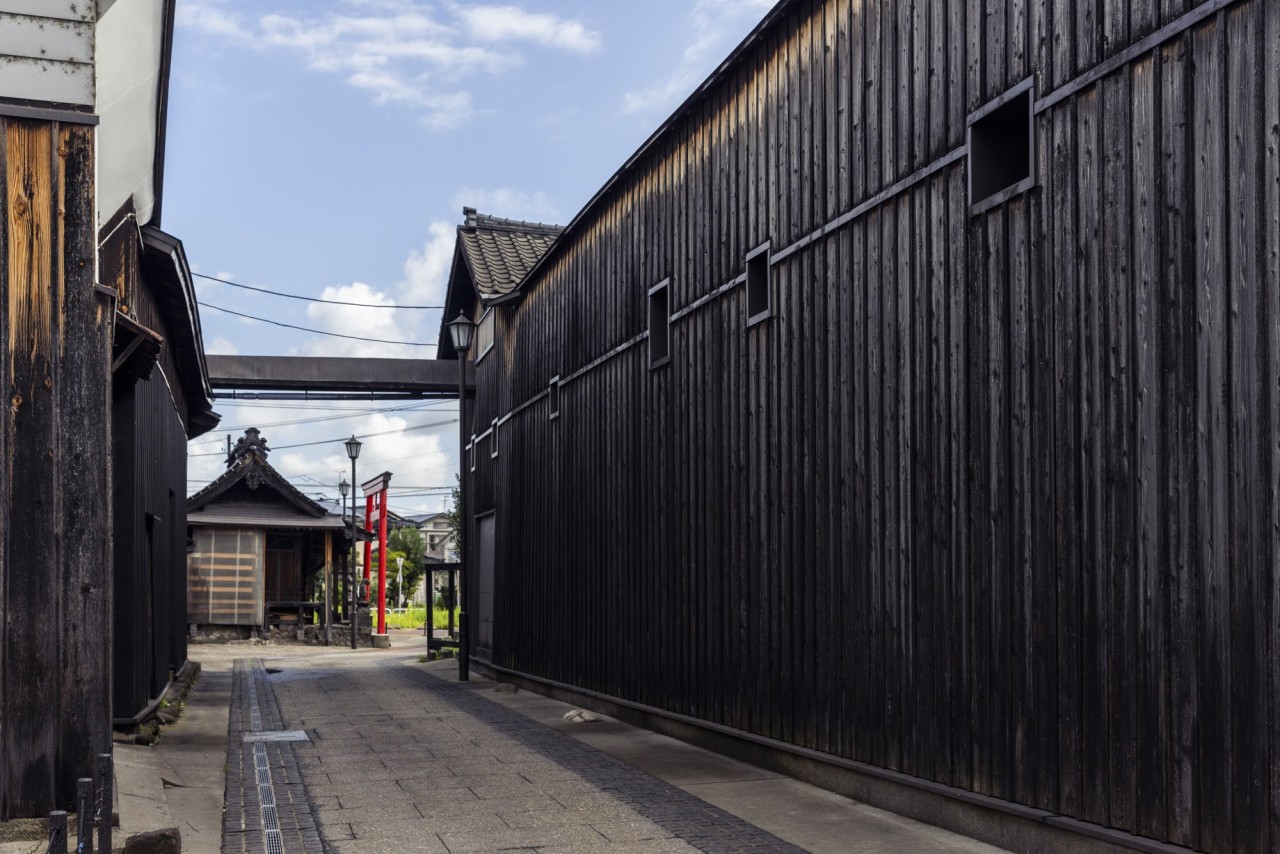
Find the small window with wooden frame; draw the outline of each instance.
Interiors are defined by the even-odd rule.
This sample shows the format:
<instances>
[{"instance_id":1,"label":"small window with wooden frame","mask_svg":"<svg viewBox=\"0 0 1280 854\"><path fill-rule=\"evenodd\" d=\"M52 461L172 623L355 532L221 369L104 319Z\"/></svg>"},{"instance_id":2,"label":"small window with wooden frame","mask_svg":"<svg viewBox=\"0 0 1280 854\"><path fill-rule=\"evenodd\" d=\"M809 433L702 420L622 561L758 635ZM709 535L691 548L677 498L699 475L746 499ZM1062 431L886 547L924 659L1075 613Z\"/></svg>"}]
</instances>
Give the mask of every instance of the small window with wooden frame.
<instances>
[{"instance_id":1,"label":"small window with wooden frame","mask_svg":"<svg viewBox=\"0 0 1280 854\"><path fill-rule=\"evenodd\" d=\"M500 422L498 419L494 419L491 424L491 458L497 458L499 455L499 430Z\"/></svg>"},{"instance_id":2,"label":"small window with wooden frame","mask_svg":"<svg viewBox=\"0 0 1280 854\"><path fill-rule=\"evenodd\" d=\"M475 346L477 354L475 358L476 363L480 362L489 351L493 349L495 341L495 332L494 307L485 311L477 325Z\"/></svg>"},{"instance_id":3,"label":"small window with wooden frame","mask_svg":"<svg viewBox=\"0 0 1280 854\"><path fill-rule=\"evenodd\" d=\"M746 310L748 327L767 319L772 316L772 290L770 256L770 242L767 241L746 254L745 267Z\"/></svg>"},{"instance_id":4,"label":"small window with wooden frame","mask_svg":"<svg viewBox=\"0 0 1280 854\"><path fill-rule=\"evenodd\" d=\"M670 279L668 278L648 290L648 320L650 368L654 369L670 363L670 316L669 289Z\"/></svg>"},{"instance_id":5,"label":"small window with wooden frame","mask_svg":"<svg viewBox=\"0 0 1280 854\"><path fill-rule=\"evenodd\" d=\"M1034 147L1034 77L1026 79L968 116L968 155L970 214L976 215L992 208L1025 191L1034 185L1035 156Z\"/></svg>"},{"instance_id":6,"label":"small window with wooden frame","mask_svg":"<svg viewBox=\"0 0 1280 854\"><path fill-rule=\"evenodd\" d=\"M554 420L559 418L560 412L560 378L558 374L550 380L548 388L549 414L549 420Z\"/></svg>"}]
</instances>

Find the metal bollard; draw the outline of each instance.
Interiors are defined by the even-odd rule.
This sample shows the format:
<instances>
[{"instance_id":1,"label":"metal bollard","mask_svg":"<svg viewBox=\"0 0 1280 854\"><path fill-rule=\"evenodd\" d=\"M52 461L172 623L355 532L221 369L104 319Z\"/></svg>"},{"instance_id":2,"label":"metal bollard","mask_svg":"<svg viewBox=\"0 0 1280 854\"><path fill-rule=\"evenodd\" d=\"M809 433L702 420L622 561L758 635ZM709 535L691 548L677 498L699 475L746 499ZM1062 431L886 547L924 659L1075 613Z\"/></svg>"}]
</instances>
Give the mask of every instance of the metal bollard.
<instances>
[{"instance_id":1,"label":"metal bollard","mask_svg":"<svg viewBox=\"0 0 1280 854\"><path fill-rule=\"evenodd\" d=\"M49 813L49 839L48 854L67 854L68 850L67 846L68 812L59 810Z\"/></svg>"},{"instance_id":2,"label":"metal bollard","mask_svg":"<svg viewBox=\"0 0 1280 854\"><path fill-rule=\"evenodd\" d=\"M94 807L93 792L93 782L91 778L79 778L77 782L77 843L76 854L93 854L93 840L92 836Z\"/></svg>"},{"instance_id":3,"label":"metal bollard","mask_svg":"<svg viewBox=\"0 0 1280 854\"><path fill-rule=\"evenodd\" d=\"M103 753L98 755L95 771L98 782L98 798L96 816L98 827L97 849L104 854L112 854L113 788L113 754Z\"/></svg>"}]
</instances>

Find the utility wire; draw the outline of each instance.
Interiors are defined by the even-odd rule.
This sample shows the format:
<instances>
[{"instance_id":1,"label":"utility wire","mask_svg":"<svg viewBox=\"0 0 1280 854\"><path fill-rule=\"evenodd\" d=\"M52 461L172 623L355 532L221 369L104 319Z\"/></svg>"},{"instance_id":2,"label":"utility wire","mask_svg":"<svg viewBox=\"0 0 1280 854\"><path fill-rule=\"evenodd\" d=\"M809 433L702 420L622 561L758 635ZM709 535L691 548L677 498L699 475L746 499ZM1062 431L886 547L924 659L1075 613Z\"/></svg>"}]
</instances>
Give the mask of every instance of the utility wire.
<instances>
[{"instance_id":1,"label":"utility wire","mask_svg":"<svg viewBox=\"0 0 1280 854\"><path fill-rule=\"evenodd\" d=\"M362 417L368 414L380 414L410 411L417 412L427 407L423 404L411 406L353 411L346 414L332 415L265 423L256 423L221 427L217 427L218 431L236 432L251 427L255 427L260 429L316 423L327 421Z\"/></svg>"},{"instance_id":2,"label":"utility wire","mask_svg":"<svg viewBox=\"0 0 1280 854\"><path fill-rule=\"evenodd\" d=\"M398 309L425 310L442 310L444 305L428 305L424 306L404 305L386 305L334 300L310 297L282 292L243 284L221 278L193 272L194 276L238 288L281 297L318 303L369 308Z\"/></svg>"},{"instance_id":3,"label":"utility wire","mask_svg":"<svg viewBox=\"0 0 1280 854\"><path fill-rule=\"evenodd\" d=\"M421 342L396 341L348 335L298 326L268 319L247 314L204 302L199 302L200 306L244 318L295 330L364 342L423 347L436 347L436 344Z\"/></svg>"},{"instance_id":4,"label":"utility wire","mask_svg":"<svg viewBox=\"0 0 1280 854\"><path fill-rule=\"evenodd\" d=\"M441 426L458 422L456 418L432 423L394 430L363 434L357 438L364 439L381 436L394 435ZM274 451L326 444L344 443L345 437L339 437L335 439L331 439L277 446L268 449ZM216 452L212 453L189 454L188 457L199 457L226 456L225 452Z\"/></svg>"}]
</instances>

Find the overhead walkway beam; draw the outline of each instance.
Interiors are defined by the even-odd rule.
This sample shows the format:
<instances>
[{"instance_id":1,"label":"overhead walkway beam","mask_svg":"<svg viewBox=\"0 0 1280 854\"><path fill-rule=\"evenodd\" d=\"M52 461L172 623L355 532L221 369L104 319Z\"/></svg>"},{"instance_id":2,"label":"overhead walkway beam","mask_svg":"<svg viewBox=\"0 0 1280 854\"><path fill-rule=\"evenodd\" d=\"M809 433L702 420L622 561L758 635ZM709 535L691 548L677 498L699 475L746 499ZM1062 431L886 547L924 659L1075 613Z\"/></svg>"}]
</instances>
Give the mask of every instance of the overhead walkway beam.
<instances>
[{"instance_id":1,"label":"overhead walkway beam","mask_svg":"<svg viewBox=\"0 0 1280 854\"><path fill-rule=\"evenodd\" d=\"M327 400L340 399L405 399L457 398L458 394L458 364L453 360L210 355L206 357L210 385L216 399L251 399L274 400L301 399ZM465 385L468 394L474 391L474 367L467 363Z\"/></svg>"}]
</instances>

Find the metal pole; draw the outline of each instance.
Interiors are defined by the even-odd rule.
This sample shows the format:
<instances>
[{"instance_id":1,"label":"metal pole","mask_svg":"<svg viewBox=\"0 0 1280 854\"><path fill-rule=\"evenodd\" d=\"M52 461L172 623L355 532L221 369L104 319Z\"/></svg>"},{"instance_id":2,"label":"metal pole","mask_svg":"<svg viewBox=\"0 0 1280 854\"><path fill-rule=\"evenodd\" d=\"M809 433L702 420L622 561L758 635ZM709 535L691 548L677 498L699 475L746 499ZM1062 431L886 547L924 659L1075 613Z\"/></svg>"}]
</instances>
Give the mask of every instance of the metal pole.
<instances>
[{"instance_id":1,"label":"metal pole","mask_svg":"<svg viewBox=\"0 0 1280 854\"><path fill-rule=\"evenodd\" d=\"M460 578L467 565L464 544L467 539L464 534L467 518L467 504L468 490L466 484L468 467L466 461L466 421L464 415L466 407L465 376L465 354L460 353L458 358L459 366L459 407L460 439L459 524L459 554ZM468 617L466 605L466 597L469 591L468 583L461 583L461 608L459 618L459 681L469 681L469 656Z\"/></svg>"},{"instance_id":2,"label":"metal pole","mask_svg":"<svg viewBox=\"0 0 1280 854\"><path fill-rule=\"evenodd\" d=\"M356 461L353 457L351 463L352 469L351 492L352 499L351 508L351 550L350 573L350 615L349 620L351 632L351 649L357 649L357 609L356 586Z\"/></svg>"},{"instance_id":3,"label":"metal pole","mask_svg":"<svg viewBox=\"0 0 1280 854\"><path fill-rule=\"evenodd\" d=\"M93 794L93 780L89 778L78 778L77 783L77 854L93 854L93 815L94 811Z\"/></svg>"},{"instance_id":4,"label":"metal pole","mask_svg":"<svg viewBox=\"0 0 1280 854\"><path fill-rule=\"evenodd\" d=\"M332 589L334 582L332 567L332 536L333 532L330 530L325 532L326 542L326 552L328 559L324 568L324 600L323 605L324 623L324 642L327 647L332 644Z\"/></svg>"},{"instance_id":5,"label":"metal pole","mask_svg":"<svg viewBox=\"0 0 1280 854\"><path fill-rule=\"evenodd\" d=\"M97 771L99 793L98 820L98 851L108 854L113 851L112 836L113 802L113 754L103 753L98 755Z\"/></svg>"}]
</instances>

